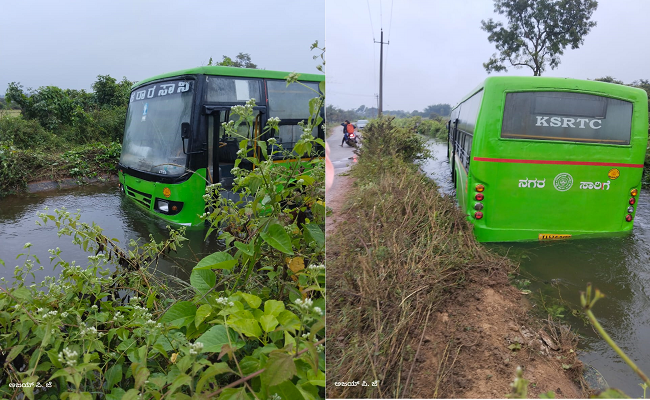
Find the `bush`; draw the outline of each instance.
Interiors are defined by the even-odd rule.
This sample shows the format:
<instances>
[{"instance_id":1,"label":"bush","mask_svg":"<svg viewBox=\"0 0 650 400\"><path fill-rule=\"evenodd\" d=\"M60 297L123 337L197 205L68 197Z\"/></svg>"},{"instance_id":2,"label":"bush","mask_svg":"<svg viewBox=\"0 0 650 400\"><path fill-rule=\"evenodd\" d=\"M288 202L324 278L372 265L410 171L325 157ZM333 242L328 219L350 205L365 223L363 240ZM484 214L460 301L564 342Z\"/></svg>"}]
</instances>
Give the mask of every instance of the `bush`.
<instances>
[{"instance_id":1,"label":"bush","mask_svg":"<svg viewBox=\"0 0 650 400\"><path fill-rule=\"evenodd\" d=\"M0 142L4 142L11 141L16 148L21 149L45 148L50 149L57 147L58 143L56 136L46 130L35 120L26 120L19 116L13 117L5 116L0 118Z\"/></svg>"},{"instance_id":2,"label":"bush","mask_svg":"<svg viewBox=\"0 0 650 400\"><path fill-rule=\"evenodd\" d=\"M383 117L373 120L364 128L363 145L359 151L360 156L369 159L373 159L385 161L393 158L410 164L430 157L430 152L427 148L424 138L418 135L408 128L396 126L395 117Z\"/></svg>"}]
</instances>

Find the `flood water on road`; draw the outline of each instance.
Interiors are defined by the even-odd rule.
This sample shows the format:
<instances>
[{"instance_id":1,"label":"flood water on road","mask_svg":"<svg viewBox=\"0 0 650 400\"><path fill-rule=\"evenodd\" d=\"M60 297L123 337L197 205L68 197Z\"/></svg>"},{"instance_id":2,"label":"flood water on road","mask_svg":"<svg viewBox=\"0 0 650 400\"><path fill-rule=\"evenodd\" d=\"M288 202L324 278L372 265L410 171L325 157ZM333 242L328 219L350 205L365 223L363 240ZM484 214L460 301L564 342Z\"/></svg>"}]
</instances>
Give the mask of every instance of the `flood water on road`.
<instances>
[{"instance_id":1,"label":"flood water on road","mask_svg":"<svg viewBox=\"0 0 650 400\"><path fill-rule=\"evenodd\" d=\"M110 238L117 238L122 248L127 248L131 239L138 240L142 243L149 241L151 234L157 242L169 238L167 227L168 223L146 212L121 195L115 182L113 183L38 193L14 195L0 199L0 259L4 260L5 268L0 263L0 276L9 280L13 275L14 267L23 265L26 257L15 258L21 253L27 253L23 248L26 242L32 243L31 253L37 256L44 268L42 271L35 271L35 282L40 283L44 277L58 275L59 271L54 271L49 259L50 255L48 249L60 248L62 252L61 257L68 262L76 261L77 265L85 266L87 258L90 254L83 251L79 246L72 244L72 238L68 236L57 237L57 228L51 220L44 226L36 226L38 212L54 215L54 210L65 208L72 213L80 209L81 221L89 224L93 222L103 228L103 234ZM187 281L191 270L198 260L211 253L220 250L218 241L214 238L214 234L205 242L206 227L192 228L188 227L185 236L189 239L177 253L171 252L169 256L160 260L156 269Z\"/></svg>"},{"instance_id":2,"label":"flood water on road","mask_svg":"<svg viewBox=\"0 0 650 400\"><path fill-rule=\"evenodd\" d=\"M593 312L606 331L623 350L646 374L650 374L650 191L641 190L632 234L624 237L545 242L486 244L486 247L507 255L520 265L521 277L530 281L528 287L535 307L545 309L559 317L580 334L580 360L591 365L601 372L610 386L623 390L629 397L642 397L643 391L639 385L642 381L589 325L577 316L572 315L572 310L581 310L579 292L585 290L589 281L607 296L595 305ZM454 195L447 158L447 143L430 140L429 145L435 158L423 165L423 170L438 183L443 194Z\"/></svg>"}]
</instances>

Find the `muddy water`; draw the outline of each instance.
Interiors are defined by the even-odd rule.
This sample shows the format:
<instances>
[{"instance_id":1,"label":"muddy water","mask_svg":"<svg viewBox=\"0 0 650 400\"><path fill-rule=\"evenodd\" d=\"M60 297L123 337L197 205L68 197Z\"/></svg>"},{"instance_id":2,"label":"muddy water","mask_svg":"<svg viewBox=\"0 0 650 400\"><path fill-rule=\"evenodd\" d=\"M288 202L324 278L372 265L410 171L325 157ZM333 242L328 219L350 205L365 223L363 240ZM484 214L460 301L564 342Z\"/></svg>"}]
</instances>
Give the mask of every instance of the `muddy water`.
<instances>
[{"instance_id":1,"label":"muddy water","mask_svg":"<svg viewBox=\"0 0 650 400\"><path fill-rule=\"evenodd\" d=\"M646 374L650 374L650 192L642 190L640 197L632 234L625 237L548 242L490 244L486 246L508 256L520 264L523 279L531 283L521 282L531 292L530 296L541 315L554 314L571 325L581 335L580 348L580 359L600 371L609 385L625 391L630 397L642 397L643 391L639 385L642 381L594 331L580 318L573 315L572 310L580 310L579 291L585 291L588 281L608 296L598 301L593 310L606 331ZM443 193L453 195L454 189L450 181L450 172L446 154L446 142L438 143L430 140L430 147L436 158L423 165L423 170L439 184Z\"/></svg>"},{"instance_id":2,"label":"muddy water","mask_svg":"<svg viewBox=\"0 0 650 400\"><path fill-rule=\"evenodd\" d=\"M36 255L44 267L43 271L35 271L35 281L40 282L46 276L58 275L49 261L49 250L58 247L62 250L61 258L69 262L76 261L78 265L85 266L88 254L72 243L69 236L57 237L57 228L51 222L44 226L35 225L39 211L54 215L54 210L64 208L71 212L81 211L81 221L89 223L94 222L102 228L105 236L118 239L122 246L126 247L131 239L138 240L142 243L149 240L150 234L158 241L168 238L167 223L142 210L120 194L115 182L109 184L88 186L70 189L14 196L10 196L0 199L0 259L4 260L5 268L0 263L0 276L9 279L13 276L14 266L23 265L25 257L15 258L21 253L25 253L24 246L27 241L33 245L30 249L32 254ZM170 257L160 260L155 269L188 281L193 266L203 257L219 249L218 243L213 237L204 242L205 228L187 228L185 236L189 239L177 253L170 253Z\"/></svg>"}]
</instances>

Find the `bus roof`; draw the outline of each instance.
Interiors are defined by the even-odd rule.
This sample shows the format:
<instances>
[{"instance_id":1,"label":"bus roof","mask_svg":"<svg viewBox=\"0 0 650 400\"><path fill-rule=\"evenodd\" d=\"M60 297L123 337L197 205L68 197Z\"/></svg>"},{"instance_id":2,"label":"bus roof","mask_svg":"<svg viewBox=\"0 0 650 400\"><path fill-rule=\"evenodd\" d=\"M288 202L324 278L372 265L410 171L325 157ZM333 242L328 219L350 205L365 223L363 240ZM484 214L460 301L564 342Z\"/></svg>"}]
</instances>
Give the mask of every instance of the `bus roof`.
<instances>
[{"instance_id":1,"label":"bus roof","mask_svg":"<svg viewBox=\"0 0 650 400\"><path fill-rule=\"evenodd\" d=\"M217 66L204 66L171 72L154 76L140 81L133 85L132 89L142 85L146 83L161 79L185 75L194 75L199 74L221 76L229 76L255 78L286 79L291 72L272 71L268 70L244 68ZM299 76L299 80L304 81L311 81L320 82L325 81L325 75L317 74L301 74Z\"/></svg>"},{"instance_id":2,"label":"bus roof","mask_svg":"<svg viewBox=\"0 0 650 400\"><path fill-rule=\"evenodd\" d=\"M512 89L523 90L527 89L536 90L550 89L575 90L591 92L607 93L613 96L637 100L648 95L644 90L624 85L588 80L584 80L569 78L518 76L496 76L487 78L453 107L452 110L456 108L462 103L483 88L489 89L506 86Z\"/></svg>"}]
</instances>

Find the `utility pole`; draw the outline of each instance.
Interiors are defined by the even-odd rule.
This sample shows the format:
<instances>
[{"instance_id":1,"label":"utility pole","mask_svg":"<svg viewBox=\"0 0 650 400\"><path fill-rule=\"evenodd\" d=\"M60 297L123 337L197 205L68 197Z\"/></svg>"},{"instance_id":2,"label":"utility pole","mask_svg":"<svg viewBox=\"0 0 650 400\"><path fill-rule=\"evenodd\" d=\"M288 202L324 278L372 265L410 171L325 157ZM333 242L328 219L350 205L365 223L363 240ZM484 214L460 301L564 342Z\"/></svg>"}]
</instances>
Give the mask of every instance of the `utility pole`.
<instances>
[{"instance_id":1,"label":"utility pole","mask_svg":"<svg viewBox=\"0 0 650 400\"><path fill-rule=\"evenodd\" d=\"M383 44L389 44L389 42L385 43L383 41L383 29L381 29L381 34L379 42L374 42L380 44L380 69L379 92L379 97L378 116L382 116L383 106Z\"/></svg>"}]
</instances>

